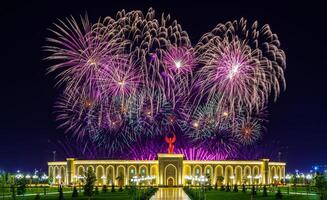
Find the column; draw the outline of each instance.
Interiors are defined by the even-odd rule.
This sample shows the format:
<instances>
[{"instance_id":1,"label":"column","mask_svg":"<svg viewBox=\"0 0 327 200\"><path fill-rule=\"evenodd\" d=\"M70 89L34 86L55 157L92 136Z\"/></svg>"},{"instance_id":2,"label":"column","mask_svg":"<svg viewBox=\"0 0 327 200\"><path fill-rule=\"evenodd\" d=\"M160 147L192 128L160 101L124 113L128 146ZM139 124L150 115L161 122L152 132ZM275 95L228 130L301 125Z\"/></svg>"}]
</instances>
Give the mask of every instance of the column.
<instances>
[{"instance_id":1,"label":"column","mask_svg":"<svg viewBox=\"0 0 327 200\"><path fill-rule=\"evenodd\" d=\"M268 184L268 178L269 172L268 174L269 169L268 165L269 163L269 159L262 159L263 162L262 163L261 167L262 183L263 184L265 185Z\"/></svg>"},{"instance_id":2,"label":"column","mask_svg":"<svg viewBox=\"0 0 327 200\"><path fill-rule=\"evenodd\" d=\"M75 172L75 161L74 163L75 159L73 158L67 158L67 184L70 185L74 183L75 182L74 177L76 175Z\"/></svg>"}]
</instances>

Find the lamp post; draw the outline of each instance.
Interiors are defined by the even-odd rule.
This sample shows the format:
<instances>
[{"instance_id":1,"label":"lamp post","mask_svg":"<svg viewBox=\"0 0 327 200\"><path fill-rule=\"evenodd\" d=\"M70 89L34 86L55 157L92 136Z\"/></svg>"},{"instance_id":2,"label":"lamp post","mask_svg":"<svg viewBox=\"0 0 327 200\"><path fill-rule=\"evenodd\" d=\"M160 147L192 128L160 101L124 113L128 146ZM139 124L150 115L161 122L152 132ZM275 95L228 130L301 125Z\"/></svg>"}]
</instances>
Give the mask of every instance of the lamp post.
<instances>
[{"instance_id":1,"label":"lamp post","mask_svg":"<svg viewBox=\"0 0 327 200\"><path fill-rule=\"evenodd\" d=\"M37 174L34 174L32 177L32 179L35 185L37 185L39 181L39 178Z\"/></svg>"},{"instance_id":2,"label":"lamp post","mask_svg":"<svg viewBox=\"0 0 327 200\"><path fill-rule=\"evenodd\" d=\"M58 185L62 184L61 183L61 177L62 176L58 175L55 177L57 180Z\"/></svg>"},{"instance_id":3,"label":"lamp post","mask_svg":"<svg viewBox=\"0 0 327 200\"><path fill-rule=\"evenodd\" d=\"M274 180L274 185L275 183L277 187L277 183L279 178L276 174L273 178Z\"/></svg>"},{"instance_id":4,"label":"lamp post","mask_svg":"<svg viewBox=\"0 0 327 200\"><path fill-rule=\"evenodd\" d=\"M41 177L42 182L45 183L48 179L49 177L45 174L44 173Z\"/></svg>"},{"instance_id":5,"label":"lamp post","mask_svg":"<svg viewBox=\"0 0 327 200\"><path fill-rule=\"evenodd\" d=\"M287 174L285 178L288 184L290 184L290 181L292 177L290 174Z\"/></svg>"}]
</instances>

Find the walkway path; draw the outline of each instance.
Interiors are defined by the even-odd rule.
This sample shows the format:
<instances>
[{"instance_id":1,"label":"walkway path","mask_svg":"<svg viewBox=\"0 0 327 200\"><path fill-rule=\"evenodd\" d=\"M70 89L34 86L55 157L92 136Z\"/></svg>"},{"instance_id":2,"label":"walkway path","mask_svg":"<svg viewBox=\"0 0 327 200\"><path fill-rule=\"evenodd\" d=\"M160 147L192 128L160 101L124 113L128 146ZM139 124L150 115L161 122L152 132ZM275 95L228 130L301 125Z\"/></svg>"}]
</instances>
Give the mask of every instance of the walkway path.
<instances>
[{"instance_id":1,"label":"walkway path","mask_svg":"<svg viewBox=\"0 0 327 200\"><path fill-rule=\"evenodd\" d=\"M187 195L183 190L183 188L159 188L159 189L156 193L150 200L190 200L190 199Z\"/></svg>"}]
</instances>

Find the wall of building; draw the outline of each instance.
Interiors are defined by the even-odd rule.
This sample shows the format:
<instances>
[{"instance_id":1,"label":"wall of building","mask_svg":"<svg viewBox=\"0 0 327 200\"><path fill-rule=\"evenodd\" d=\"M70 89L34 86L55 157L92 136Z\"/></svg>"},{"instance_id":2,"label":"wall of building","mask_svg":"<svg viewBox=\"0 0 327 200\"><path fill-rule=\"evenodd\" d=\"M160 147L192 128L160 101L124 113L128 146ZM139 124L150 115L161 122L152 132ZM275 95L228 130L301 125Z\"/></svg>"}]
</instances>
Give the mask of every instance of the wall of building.
<instances>
[{"instance_id":1,"label":"wall of building","mask_svg":"<svg viewBox=\"0 0 327 200\"><path fill-rule=\"evenodd\" d=\"M208 178L209 183L214 185L221 176L224 177L222 184L228 185L241 184L270 184L275 182L279 182L285 179L285 163L281 162L269 162L269 160L249 161L193 161L183 160L183 156L178 154L158 154L158 160L148 161L114 160L77 160L70 158L65 162L48 162L48 173L50 178L54 184L81 184L86 171L90 168L94 171L96 176L98 185L113 185L129 185L131 180L134 176L141 177L156 177L142 183L146 185L152 185L167 186L168 182L173 183L174 186L178 186L190 184L194 185L200 183L195 180L202 175ZM189 180L191 178L194 180Z\"/></svg>"}]
</instances>

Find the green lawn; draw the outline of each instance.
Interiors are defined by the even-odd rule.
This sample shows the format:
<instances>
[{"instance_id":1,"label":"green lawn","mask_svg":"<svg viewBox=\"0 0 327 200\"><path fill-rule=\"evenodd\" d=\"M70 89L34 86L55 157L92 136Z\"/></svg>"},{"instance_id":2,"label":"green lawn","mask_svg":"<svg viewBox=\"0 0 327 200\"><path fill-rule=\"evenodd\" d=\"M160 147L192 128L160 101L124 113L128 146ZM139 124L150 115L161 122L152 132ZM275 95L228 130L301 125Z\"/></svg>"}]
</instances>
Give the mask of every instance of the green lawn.
<instances>
[{"instance_id":1,"label":"green lawn","mask_svg":"<svg viewBox=\"0 0 327 200\"><path fill-rule=\"evenodd\" d=\"M58 192L58 187L48 187L44 188L40 187L27 187L26 190L25 194L34 194L38 193L43 194L45 190L46 193ZM11 195L11 190L8 186L4 188L0 188L0 197L5 196ZM70 187L65 187L64 186L63 191L66 192L72 191L72 188ZM17 188L15 188L16 194L17 192ZM0 199L1 200L1 197Z\"/></svg>"},{"instance_id":2,"label":"green lawn","mask_svg":"<svg viewBox=\"0 0 327 200\"><path fill-rule=\"evenodd\" d=\"M127 192L120 192L116 191L118 192L113 192L101 193L90 198L93 200L105 199L116 200L126 200L130 199L130 198ZM67 200L88 200L88 197L83 196L83 194L79 193L79 197L75 198L73 198L71 197L71 193L65 193L64 195L64 199ZM41 195L41 200L58 200L58 194L49 194L45 196L43 195ZM33 196L22 196L16 197L16 200L33 200L35 199L35 195L31 195ZM0 200L7 200L12 199L11 197L3 198L0 195Z\"/></svg>"},{"instance_id":3,"label":"green lawn","mask_svg":"<svg viewBox=\"0 0 327 200\"><path fill-rule=\"evenodd\" d=\"M247 193L240 192L242 191L236 192L229 192L212 190L206 192L206 200L215 200L219 199L226 200L248 200L252 199L257 200L274 200L275 198L275 193L270 193L269 192L268 197L263 197L262 193L259 193L255 196L251 198L251 195L249 190ZM283 194L283 200L317 200L319 199L315 194L314 196L310 195L291 195Z\"/></svg>"},{"instance_id":4,"label":"green lawn","mask_svg":"<svg viewBox=\"0 0 327 200\"><path fill-rule=\"evenodd\" d=\"M117 187L115 192L111 192L111 187L109 187L108 192L104 193L102 192L102 188L99 188L99 192L97 195L93 195L90 199L95 200L101 199L120 200L124 200L131 199L133 195L133 197L139 198L142 196L147 196L149 197L153 195L156 190L156 188L126 188L122 191L120 191ZM24 196L18 195L16 195L16 200L34 200L36 196L36 192L40 194L40 198L41 200L45 199L50 200L57 200L59 196L58 189L57 187L49 187L51 188L46 188L46 193L44 196L44 188L27 188ZM89 198L84 196L82 191L78 188L78 197L76 198L72 198L72 188L67 187L65 188L64 186L64 199L67 200L88 200ZM10 194L7 194L3 193L1 194L0 195L0 200L9 200L13 199Z\"/></svg>"}]
</instances>

